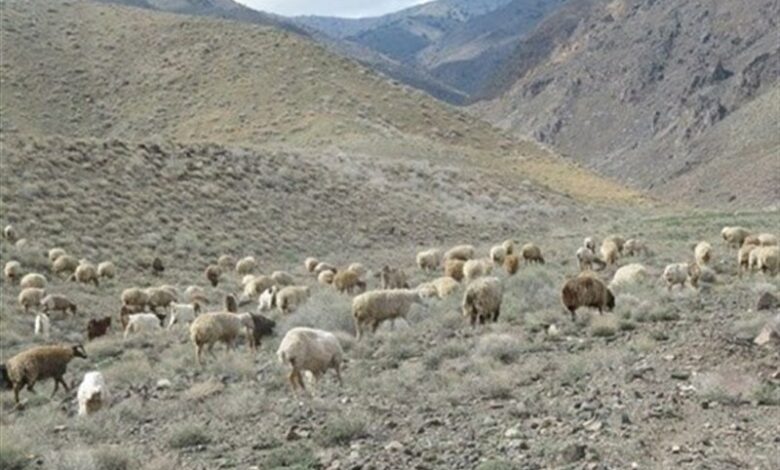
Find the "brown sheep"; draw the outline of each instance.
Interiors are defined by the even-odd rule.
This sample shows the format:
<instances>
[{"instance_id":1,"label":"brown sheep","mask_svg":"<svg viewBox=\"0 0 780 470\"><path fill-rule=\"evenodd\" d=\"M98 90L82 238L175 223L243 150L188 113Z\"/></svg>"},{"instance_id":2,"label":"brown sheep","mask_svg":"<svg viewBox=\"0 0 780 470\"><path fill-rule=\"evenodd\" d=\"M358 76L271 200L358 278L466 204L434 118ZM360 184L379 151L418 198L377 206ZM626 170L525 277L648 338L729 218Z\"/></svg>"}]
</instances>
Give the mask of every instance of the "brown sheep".
<instances>
[{"instance_id":1,"label":"brown sheep","mask_svg":"<svg viewBox=\"0 0 780 470\"><path fill-rule=\"evenodd\" d=\"M339 292L352 294L355 289L359 292L365 291L366 287L366 283L360 279L359 275L351 270L339 271L334 277L332 284Z\"/></svg>"},{"instance_id":2,"label":"brown sheep","mask_svg":"<svg viewBox=\"0 0 780 470\"><path fill-rule=\"evenodd\" d=\"M15 402L19 405L19 392L26 386L29 391L34 392L34 386L38 380L52 378L55 382L52 398L57 391L60 384L69 392L69 388L63 378L66 372L68 363L75 357L88 358L81 343L73 346L41 346L32 348L15 355L6 362L5 367L7 377L12 385L14 393Z\"/></svg>"},{"instance_id":3,"label":"brown sheep","mask_svg":"<svg viewBox=\"0 0 780 470\"><path fill-rule=\"evenodd\" d=\"M163 271L165 270L165 268L162 261L159 257L155 257L152 263L152 271L153 275L157 276L161 276Z\"/></svg>"},{"instance_id":4,"label":"brown sheep","mask_svg":"<svg viewBox=\"0 0 780 470\"><path fill-rule=\"evenodd\" d=\"M444 275L452 278L459 282L463 280L464 274L463 267L464 269L465 262L461 260L457 259L451 259L444 262Z\"/></svg>"},{"instance_id":5,"label":"brown sheep","mask_svg":"<svg viewBox=\"0 0 780 470\"><path fill-rule=\"evenodd\" d=\"M238 304L235 296L231 294L227 294L225 298L225 309L227 312L236 313L238 312Z\"/></svg>"},{"instance_id":6,"label":"brown sheep","mask_svg":"<svg viewBox=\"0 0 780 470\"><path fill-rule=\"evenodd\" d=\"M615 298L613 294L601 280L591 273L586 271L578 276L567 281L562 288L561 295L562 302L572 316L572 320L576 319L575 313L578 308L583 307L588 307L597 308L601 314L604 309L611 311L615 305Z\"/></svg>"},{"instance_id":7,"label":"brown sheep","mask_svg":"<svg viewBox=\"0 0 780 470\"><path fill-rule=\"evenodd\" d=\"M112 317L108 316L100 319L90 319L87 324L87 335L88 341L105 335L107 332L111 325L111 318Z\"/></svg>"},{"instance_id":8,"label":"brown sheep","mask_svg":"<svg viewBox=\"0 0 780 470\"><path fill-rule=\"evenodd\" d=\"M409 286L405 272L398 268L391 268L385 265L380 273L380 276L382 289L408 289Z\"/></svg>"},{"instance_id":9,"label":"brown sheep","mask_svg":"<svg viewBox=\"0 0 780 470\"><path fill-rule=\"evenodd\" d=\"M73 315L75 315L77 311L77 305L71 301L67 297L60 295L50 294L43 298L40 303L43 308L44 313L48 313L51 311L61 311L65 316L69 312Z\"/></svg>"},{"instance_id":10,"label":"brown sheep","mask_svg":"<svg viewBox=\"0 0 780 470\"><path fill-rule=\"evenodd\" d=\"M521 247L520 253L522 257L526 263L536 262L544 265L545 261L542 255L541 249L533 243L527 243Z\"/></svg>"},{"instance_id":11,"label":"brown sheep","mask_svg":"<svg viewBox=\"0 0 780 470\"><path fill-rule=\"evenodd\" d=\"M503 265L509 276L513 275L517 272L519 268L520 260L518 256L514 254L510 254L505 257Z\"/></svg>"},{"instance_id":12,"label":"brown sheep","mask_svg":"<svg viewBox=\"0 0 780 470\"><path fill-rule=\"evenodd\" d=\"M222 272L218 265L209 265L205 270L204 274L206 278L211 284L214 288L218 286L220 277Z\"/></svg>"}]
</instances>

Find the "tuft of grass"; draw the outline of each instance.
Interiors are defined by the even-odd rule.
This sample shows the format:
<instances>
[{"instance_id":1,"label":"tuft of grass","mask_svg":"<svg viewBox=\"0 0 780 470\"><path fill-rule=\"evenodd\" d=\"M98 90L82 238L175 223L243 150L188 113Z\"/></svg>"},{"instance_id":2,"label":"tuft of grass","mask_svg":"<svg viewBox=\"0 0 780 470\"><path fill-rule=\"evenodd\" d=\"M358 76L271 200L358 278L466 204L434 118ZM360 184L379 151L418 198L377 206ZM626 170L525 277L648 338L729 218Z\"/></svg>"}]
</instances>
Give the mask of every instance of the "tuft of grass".
<instances>
[{"instance_id":1,"label":"tuft of grass","mask_svg":"<svg viewBox=\"0 0 780 470\"><path fill-rule=\"evenodd\" d=\"M3 439L0 443L0 468L10 470L21 470L27 467L29 462L29 459L25 450L7 443L7 439Z\"/></svg>"},{"instance_id":2,"label":"tuft of grass","mask_svg":"<svg viewBox=\"0 0 780 470\"><path fill-rule=\"evenodd\" d=\"M489 460L479 464L476 468L476 470L518 470L522 467L512 462L505 460Z\"/></svg>"},{"instance_id":3,"label":"tuft of grass","mask_svg":"<svg viewBox=\"0 0 780 470\"><path fill-rule=\"evenodd\" d=\"M618 329L618 323L614 316L609 315L608 315L594 317L591 322L590 329L591 335L595 337L610 337L615 335Z\"/></svg>"},{"instance_id":4,"label":"tuft of grass","mask_svg":"<svg viewBox=\"0 0 780 470\"><path fill-rule=\"evenodd\" d=\"M347 445L352 441L367 436L367 421L362 415L341 415L328 419L315 436L315 440L321 445L325 447L331 447Z\"/></svg>"},{"instance_id":5,"label":"tuft of grass","mask_svg":"<svg viewBox=\"0 0 780 470\"><path fill-rule=\"evenodd\" d=\"M138 465L132 457L128 450L116 447L103 447L94 451L92 456L97 470L128 470L136 468Z\"/></svg>"},{"instance_id":6,"label":"tuft of grass","mask_svg":"<svg viewBox=\"0 0 780 470\"><path fill-rule=\"evenodd\" d=\"M168 441L169 446L174 449L180 449L202 445L205 445L211 442L211 438L205 428L200 425L195 425L191 423L187 423L178 426L172 430L169 436Z\"/></svg>"},{"instance_id":7,"label":"tuft of grass","mask_svg":"<svg viewBox=\"0 0 780 470\"><path fill-rule=\"evenodd\" d=\"M434 348L426 352L423 358L423 365L429 370L437 370L444 360L457 358L466 355L468 351L464 345L456 342L450 342Z\"/></svg>"},{"instance_id":8,"label":"tuft of grass","mask_svg":"<svg viewBox=\"0 0 780 470\"><path fill-rule=\"evenodd\" d=\"M511 335L505 334L489 334L481 337L476 350L476 355L491 358L503 364L510 364L516 362L520 357L523 352L523 348L519 339Z\"/></svg>"},{"instance_id":9,"label":"tuft of grass","mask_svg":"<svg viewBox=\"0 0 780 470\"><path fill-rule=\"evenodd\" d=\"M765 406L780 406L780 386L776 384L768 382L765 382L760 385L753 391L752 396L755 401L760 405Z\"/></svg>"},{"instance_id":10,"label":"tuft of grass","mask_svg":"<svg viewBox=\"0 0 780 470\"><path fill-rule=\"evenodd\" d=\"M305 445L301 444L294 444L272 449L263 457L261 468L272 470L281 469L291 469L302 470L319 468L320 464L312 449Z\"/></svg>"}]
</instances>

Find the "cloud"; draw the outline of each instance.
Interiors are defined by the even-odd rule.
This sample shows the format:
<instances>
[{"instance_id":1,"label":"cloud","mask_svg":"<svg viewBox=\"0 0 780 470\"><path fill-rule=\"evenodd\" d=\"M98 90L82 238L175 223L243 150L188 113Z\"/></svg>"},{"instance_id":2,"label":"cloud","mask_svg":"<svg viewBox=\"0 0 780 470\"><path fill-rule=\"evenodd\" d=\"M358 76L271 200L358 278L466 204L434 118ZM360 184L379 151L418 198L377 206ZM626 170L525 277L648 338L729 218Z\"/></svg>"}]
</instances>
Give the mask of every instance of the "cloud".
<instances>
[{"instance_id":1,"label":"cloud","mask_svg":"<svg viewBox=\"0 0 780 470\"><path fill-rule=\"evenodd\" d=\"M430 0L237 0L241 3L254 9L287 16L306 15L315 15L354 18L374 16L378 16L429 1Z\"/></svg>"}]
</instances>

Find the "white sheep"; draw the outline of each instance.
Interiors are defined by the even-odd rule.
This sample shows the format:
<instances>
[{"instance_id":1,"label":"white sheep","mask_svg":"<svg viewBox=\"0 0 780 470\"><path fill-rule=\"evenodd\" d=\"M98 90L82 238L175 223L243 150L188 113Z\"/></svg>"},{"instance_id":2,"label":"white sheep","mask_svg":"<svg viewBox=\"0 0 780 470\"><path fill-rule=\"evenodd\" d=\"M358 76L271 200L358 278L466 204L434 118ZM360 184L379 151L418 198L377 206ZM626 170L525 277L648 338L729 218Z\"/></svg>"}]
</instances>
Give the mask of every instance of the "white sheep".
<instances>
[{"instance_id":1,"label":"white sheep","mask_svg":"<svg viewBox=\"0 0 780 470\"><path fill-rule=\"evenodd\" d=\"M440 299L443 299L457 290L460 285L458 281L448 276L443 276L418 286L418 290L422 289L427 291L429 296L434 295Z\"/></svg>"},{"instance_id":2,"label":"white sheep","mask_svg":"<svg viewBox=\"0 0 780 470\"><path fill-rule=\"evenodd\" d=\"M35 318L34 329L34 334L37 336L42 336L43 338L48 340L50 337L50 320L47 314L43 313L38 313Z\"/></svg>"},{"instance_id":3,"label":"white sheep","mask_svg":"<svg viewBox=\"0 0 780 470\"><path fill-rule=\"evenodd\" d=\"M626 240L623 251L626 256L632 256L642 254L649 255L649 250L644 242L635 238Z\"/></svg>"},{"instance_id":4,"label":"white sheep","mask_svg":"<svg viewBox=\"0 0 780 470\"><path fill-rule=\"evenodd\" d=\"M742 227L734 226L730 227L724 227L721 232L721 236L728 246L738 249L743 243L746 237L750 236L750 232L746 229Z\"/></svg>"},{"instance_id":5,"label":"white sheep","mask_svg":"<svg viewBox=\"0 0 780 470\"><path fill-rule=\"evenodd\" d=\"M770 233L762 233L757 236L760 246L778 246L778 238L774 235Z\"/></svg>"},{"instance_id":6,"label":"white sheep","mask_svg":"<svg viewBox=\"0 0 780 470\"><path fill-rule=\"evenodd\" d=\"M302 372L309 371L317 381L329 369L334 369L339 385L343 385L340 370L344 354L339 342L335 335L327 331L302 327L297 327L288 331L282 340L277 351L277 357L282 364L288 364L292 369L288 377L291 388L294 394L299 386L305 393L306 390L302 376Z\"/></svg>"},{"instance_id":7,"label":"white sheep","mask_svg":"<svg viewBox=\"0 0 780 470\"><path fill-rule=\"evenodd\" d=\"M230 271L236 264L236 259L232 256L227 254L223 254L218 258L217 265L224 271Z\"/></svg>"},{"instance_id":8,"label":"white sheep","mask_svg":"<svg viewBox=\"0 0 780 470\"><path fill-rule=\"evenodd\" d=\"M14 227L10 224L3 228L3 237L8 241L11 243L15 243L18 238L18 234Z\"/></svg>"},{"instance_id":9,"label":"white sheep","mask_svg":"<svg viewBox=\"0 0 780 470\"><path fill-rule=\"evenodd\" d=\"M335 276L335 271L330 270L326 270L321 272L317 276L318 282L321 284L328 285L332 284Z\"/></svg>"},{"instance_id":10,"label":"white sheep","mask_svg":"<svg viewBox=\"0 0 780 470\"><path fill-rule=\"evenodd\" d=\"M97 267L97 276L104 278L113 279L116 275L116 267L114 263L110 261L105 261L99 263Z\"/></svg>"},{"instance_id":11,"label":"white sheep","mask_svg":"<svg viewBox=\"0 0 780 470\"><path fill-rule=\"evenodd\" d=\"M752 250L749 255L749 268L752 270L759 270L772 275L777 275L780 270L780 248L777 246L759 246Z\"/></svg>"},{"instance_id":12,"label":"white sheep","mask_svg":"<svg viewBox=\"0 0 780 470\"><path fill-rule=\"evenodd\" d=\"M488 275L492 272L493 262L489 259L472 259L467 261L466 261L463 267L463 275L466 282L472 281L482 276Z\"/></svg>"},{"instance_id":13,"label":"white sheep","mask_svg":"<svg viewBox=\"0 0 780 470\"><path fill-rule=\"evenodd\" d=\"M20 288L24 289L27 288L36 288L45 289L47 285L47 280L43 275L36 273L29 273L21 278L20 284Z\"/></svg>"},{"instance_id":14,"label":"white sheep","mask_svg":"<svg viewBox=\"0 0 780 470\"><path fill-rule=\"evenodd\" d=\"M186 303L172 303L170 306L171 312L168 329L172 328L174 324L178 323L181 324L187 324L192 322L200 312L200 306L197 302L188 304Z\"/></svg>"},{"instance_id":15,"label":"white sheep","mask_svg":"<svg viewBox=\"0 0 780 470\"><path fill-rule=\"evenodd\" d=\"M600 248L601 258L607 265L614 265L617 261L620 251L619 247L613 240L609 239L605 239L602 243Z\"/></svg>"},{"instance_id":16,"label":"white sheep","mask_svg":"<svg viewBox=\"0 0 780 470\"><path fill-rule=\"evenodd\" d=\"M47 254L49 261L53 264L59 257L67 254L67 253L64 249L57 247L58 248L53 248L49 250Z\"/></svg>"},{"instance_id":17,"label":"white sheep","mask_svg":"<svg viewBox=\"0 0 780 470\"><path fill-rule=\"evenodd\" d=\"M593 265L595 264L600 267L598 268L603 269L606 265L603 261L596 256L595 253L588 248L584 246L579 248L576 253L576 257L578 261L578 264L580 271L588 271L593 269Z\"/></svg>"},{"instance_id":18,"label":"white sheep","mask_svg":"<svg viewBox=\"0 0 780 470\"><path fill-rule=\"evenodd\" d=\"M696 262L700 267L708 266L712 260L713 255L712 251L712 246L707 241L702 241L697 244L694 249L694 254Z\"/></svg>"},{"instance_id":19,"label":"white sheep","mask_svg":"<svg viewBox=\"0 0 780 470\"><path fill-rule=\"evenodd\" d=\"M187 302L192 303L196 302L200 304L207 305L209 301L208 297L205 291L202 287L195 285L190 285L185 289L184 293L184 297Z\"/></svg>"},{"instance_id":20,"label":"white sheep","mask_svg":"<svg viewBox=\"0 0 780 470\"><path fill-rule=\"evenodd\" d=\"M78 416L86 416L94 413L98 411L104 406L108 404L110 397L104 376L98 371L92 371L86 373L77 391L78 411Z\"/></svg>"},{"instance_id":21,"label":"white sheep","mask_svg":"<svg viewBox=\"0 0 780 470\"><path fill-rule=\"evenodd\" d=\"M35 308L39 307L41 301L46 294L45 289L31 287L30 288L26 288L21 291L18 297L18 302L25 312L26 314L32 306Z\"/></svg>"},{"instance_id":22,"label":"white sheep","mask_svg":"<svg viewBox=\"0 0 780 470\"><path fill-rule=\"evenodd\" d=\"M663 271L662 278L666 281L668 290L671 291L674 285L678 284L682 287L684 287L686 281L689 281L692 287L698 287L698 281L701 269L697 263L693 262L694 263L676 263L667 265Z\"/></svg>"},{"instance_id":23,"label":"white sheep","mask_svg":"<svg viewBox=\"0 0 780 470\"><path fill-rule=\"evenodd\" d=\"M337 272L337 270L336 266L326 262L321 262L316 265L316 266L314 270L314 273L318 275L322 272L325 271L330 271Z\"/></svg>"},{"instance_id":24,"label":"white sheep","mask_svg":"<svg viewBox=\"0 0 780 470\"><path fill-rule=\"evenodd\" d=\"M238 314L227 312L210 312L199 316L192 323L190 327L190 337L196 349L196 356L198 363L202 365L202 355L204 348L213 356L213 347L218 342L224 342L228 349L233 349L235 342L243 331L253 353L255 349L254 332L254 322L250 313Z\"/></svg>"},{"instance_id":25,"label":"white sheep","mask_svg":"<svg viewBox=\"0 0 780 470\"><path fill-rule=\"evenodd\" d=\"M145 291L139 288L133 287L122 291L121 298L122 305L136 311L144 310L149 301L149 296Z\"/></svg>"},{"instance_id":26,"label":"white sheep","mask_svg":"<svg viewBox=\"0 0 780 470\"><path fill-rule=\"evenodd\" d=\"M278 286L272 286L261 293L258 299L258 305L257 312L262 313L270 310L275 306L276 294L278 290Z\"/></svg>"},{"instance_id":27,"label":"white sheep","mask_svg":"<svg viewBox=\"0 0 780 470\"><path fill-rule=\"evenodd\" d=\"M287 286L277 290L275 298L275 304L282 313L287 314L291 313L294 311L310 297L310 290L308 286Z\"/></svg>"},{"instance_id":28,"label":"white sheep","mask_svg":"<svg viewBox=\"0 0 780 470\"><path fill-rule=\"evenodd\" d=\"M251 274L247 274L242 277L241 282L241 286L245 286L249 283L254 281L256 277L255 275Z\"/></svg>"},{"instance_id":29,"label":"white sheep","mask_svg":"<svg viewBox=\"0 0 780 470\"><path fill-rule=\"evenodd\" d=\"M252 281L248 282L244 287L243 296L248 299L252 299L256 298L259 294L271 287L277 285L276 281L274 281L271 277L263 275L255 277Z\"/></svg>"},{"instance_id":30,"label":"white sheep","mask_svg":"<svg viewBox=\"0 0 780 470\"><path fill-rule=\"evenodd\" d=\"M91 282L97 287L99 284L97 269L93 264L83 260L78 265L73 273L70 277L71 280L86 284ZM57 259L55 264L60 262L66 255Z\"/></svg>"},{"instance_id":31,"label":"white sheep","mask_svg":"<svg viewBox=\"0 0 780 470\"><path fill-rule=\"evenodd\" d=\"M355 273L356 274L360 277L366 276L367 270L363 264L358 262L354 262L349 265L346 269L347 270Z\"/></svg>"},{"instance_id":32,"label":"white sheep","mask_svg":"<svg viewBox=\"0 0 780 470\"><path fill-rule=\"evenodd\" d=\"M14 282L22 276L22 267L19 261L11 260L6 263L4 267L4 277L10 281Z\"/></svg>"},{"instance_id":33,"label":"white sheep","mask_svg":"<svg viewBox=\"0 0 780 470\"><path fill-rule=\"evenodd\" d=\"M583 241L583 247L589 250L593 253L595 253L596 244L595 240L591 237L585 237Z\"/></svg>"},{"instance_id":34,"label":"white sheep","mask_svg":"<svg viewBox=\"0 0 780 470\"><path fill-rule=\"evenodd\" d=\"M504 248L506 255L510 255L514 254L515 250L515 240L509 239L508 239L503 242L501 246Z\"/></svg>"},{"instance_id":35,"label":"white sheep","mask_svg":"<svg viewBox=\"0 0 780 470\"><path fill-rule=\"evenodd\" d=\"M162 286L149 288L144 291L148 298L147 305L153 313L157 313L156 309L158 308L168 309L171 304L177 301L177 295L174 288L171 286Z\"/></svg>"},{"instance_id":36,"label":"white sheep","mask_svg":"<svg viewBox=\"0 0 780 470\"><path fill-rule=\"evenodd\" d=\"M473 245L458 245L451 248L445 252L444 257L444 261L456 259L464 261L467 261L473 258L475 253L475 249Z\"/></svg>"},{"instance_id":37,"label":"white sheep","mask_svg":"<svg viewBox=\"0 0 780 470\"><path fill-rule=\"evenodd\" d=\"M620 267L615 273L609 284L609 288L613 289L639 283L646 279L649 275L647 269L644 265L637 263L633 263Z\"/></svg>"},{"instance_id":38,"label":"white sheep","mask_svg":"<svg viewBox=\"0 0 780 470\"><path fill-rule=\"evenodd\" d=\"M125 329L124 334L125 339L131 334L159 331L162 327L160 318L156 315L152 313L139 313L130 315L129 315Z\"/></svg>"},{"instance_id":39,"label":"white sheep","mask_svg":"<svg viewBox=\"0 0 780 470\"><path fill-rule=\"evenodd\" d=\"M284 271L274 271L270 277L277 285L282 286L287 286L295 284L295 280L293 276L289 273Z\"/></svg>"},{"instance_id":40,"label":"white sheep","mask_svg":"<svg viewBox=\"0 0 780 470\"><path fill-rule=\"evenodd\" d=\"M502 264L507 254L507 252L503 245L497 245L490 248L490 258L494 263L498 264Z\"/></svg>"},{"instance_id":41,"label":"white sheep","mask_svg":"<svg viewBox=\"0 0 780 470\"><path fill-rule=\"evenodd\" d=\"M425 305L424 301L425 293L417 290L399 289L386 289L367 292L354 297L352 304L352 311L358 340L362 337L364 326L370 326L374 333L382 322L400 317L405 318L414 303Z\"/></svg>"},{"instance_id":42,"label":"white sheep","mask_svg":"<svg viewBox=\"0 0 780 470\"><path fill-rule=\"evenodd\" d=\"M468 285L464 293L461 305L463 315L469 318L472 326L476 326L477 321L483 325L487 320L496 322L498 319L503 296L503 287L499 279L495 277L481 277Z\"/></svg>"},{"instance_id":43,"label":"white sheep","mask_svg":"<svg viewBox=\"0 0 780 470\"><path fill-rule=\"evenodd\" d=\"M304 262L305 270L311 273L315 273L316 268L319 263L317 259L312 257L308 257Z\"/></svg>"},{"instance_id":44,"label":"white sheep","mask_svg":"<svg viewBox=\"0 0 780 470\"><path fill-rule=\"evenodd\" d=\"M240 275L248 274L253 271L257 268L257 262L255 258L251 256L246 256L248 257L243 258L236 263L235 271Z\"/></svg>"},{"instance_id":45,"label":"white sheep","mask_svg":"<svg viewBox=\"0 0 780 470\"><path fill-rule=\"evenodd\" d=\"M442 255L441 250L437 249L429 249L417 253L416 258L416 262L419 269L426 271L436 271L441 263Z\"/></svg>"}]
</instances>

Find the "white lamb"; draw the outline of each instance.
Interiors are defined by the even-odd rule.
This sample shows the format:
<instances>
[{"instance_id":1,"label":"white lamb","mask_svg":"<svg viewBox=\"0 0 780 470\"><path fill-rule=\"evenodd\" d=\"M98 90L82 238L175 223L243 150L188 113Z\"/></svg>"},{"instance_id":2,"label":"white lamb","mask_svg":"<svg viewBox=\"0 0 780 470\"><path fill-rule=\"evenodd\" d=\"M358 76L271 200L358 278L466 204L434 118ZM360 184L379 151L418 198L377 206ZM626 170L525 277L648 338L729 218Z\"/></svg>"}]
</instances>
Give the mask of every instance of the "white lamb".
<instances>
[{"instance_id":1,"label":"white lamb","mask_svg":"<svg viewBox=\"0 0 780 470\"><path fill-rule=\"evenodd\" d=\"M178 323L183 324L187 324L192 322L200 312L200 306L197 302L189 304L185 303L173 303L170 305L171 309L171 314L168 329L172 328L174 324Z\"/></svg>"},{"instance_id":2,"label":"white lamb","mask_svg":"<svg viewBox=\"0 0 780 470\"><path fill-rule=\"evenodd\" d=\"M157 315L150 313L139 313L137 314L129 315L127 325L125 328L124 336L125 340L131 333L138 333L158 331L162 329L160 320Z\"/></svg>"},{"instance_id":3,"label":"white lamb","mask_svg":"<svg viewBox=\"0 0 780 470\"><path fill-rule=\"evenodd\" d=\"M85 374L84 378L79 387L77 392L78 406L78 415L85 416L92 414L100 410L103 406L107 404L109 400L109 395L103 375L97 371L92 371Z\"/></svg>"},{"instance_id":4,"label":"white lamb","mask_svg":"<svg viewBox=\"0 0 780 470\"><path fill-rule=\"evenodd\" d=\"M317 381L328 369L334 369L340 386L342 385L340 369L343 358L343 351L336 336L329 332L312 328L298 327L288 331L283 338L277 351L277 355L281 364L289 364L292 368L288 378L292 390L295 394L299 386L305 393L306 391L301 372L309 371Z\"/></svg>"},{"instance_id":5,"label":"white lamb","mask_svg":"<svg viewBox=\"0 0 780 470\"><path fill-rule=\"evenodd\" d=\"M41 336L48 340L50 337L50 320L47 314L43 313L36 314L35 321L34 332L36 336Z\"/></svg>"}]
</instances>

